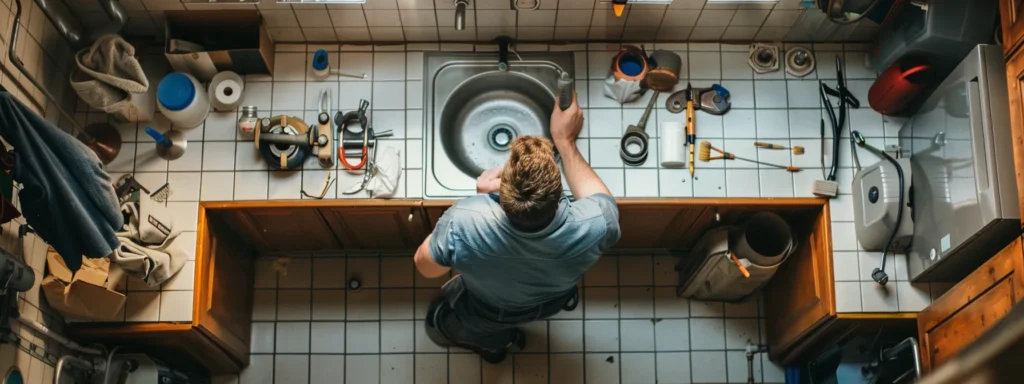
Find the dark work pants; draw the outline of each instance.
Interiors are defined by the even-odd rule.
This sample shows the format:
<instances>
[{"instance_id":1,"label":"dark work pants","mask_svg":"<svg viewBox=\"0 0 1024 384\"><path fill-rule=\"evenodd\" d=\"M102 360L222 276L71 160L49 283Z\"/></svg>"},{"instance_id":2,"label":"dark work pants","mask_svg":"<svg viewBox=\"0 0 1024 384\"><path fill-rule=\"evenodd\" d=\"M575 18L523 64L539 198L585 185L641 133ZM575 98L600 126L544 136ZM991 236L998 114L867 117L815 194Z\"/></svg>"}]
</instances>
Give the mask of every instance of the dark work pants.
<instances>
[{"instance_id":1,"label":"dark work pants","mask_svg":"<svg viewBox=\"0 0 1024 384\"><path fill-rule=\"evenodd\" d=\"M438 330L453 344L465 347L469 346L492 351L499 350L509 345L515 338L517 326L523 324L552 317L564 309L573 310L578 299L575 288L558 298L543 304L525 309L510 311L497 308L480 300L471 294L458 276L447 282L442 291L442 295L433 302L429 313L439 312L435 319Z\"/></svg>"}]
</instances>

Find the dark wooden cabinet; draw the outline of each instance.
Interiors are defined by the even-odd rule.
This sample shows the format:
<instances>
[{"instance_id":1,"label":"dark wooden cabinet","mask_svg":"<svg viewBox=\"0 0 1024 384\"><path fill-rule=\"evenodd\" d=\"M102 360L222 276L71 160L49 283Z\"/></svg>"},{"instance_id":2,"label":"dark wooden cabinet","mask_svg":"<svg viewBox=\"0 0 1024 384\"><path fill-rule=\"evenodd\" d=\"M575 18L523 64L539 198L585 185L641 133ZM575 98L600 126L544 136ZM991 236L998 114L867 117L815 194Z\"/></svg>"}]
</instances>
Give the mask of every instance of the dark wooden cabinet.
<instances>
[{"instance_id":1,"label":"dark wooden cabinet","mask_svg":"<svg viewBox=\"0 0 1024 384\"><path fill-rule=\"evenodd\" d=\"M999 0L1000 12L1000 20L1002 27L1002 38L1005 56L1010 56L1022 43L1024 36L1024 0Z\"/></svg>"},{"instance_id":2,"label":"dark wooden cabinet","mask_svg":"<svg viewBox=\"0 0 1024 384\"><path fill-rule=\"evenodd\" d=\"M421 202L417 200L359 200L341 204L334 207L324 207L318 209L328 224L331 230L339 239L344 249L410 249L419 246L428 232Z\"/></svg>"},{"instance_id":3,"label":"dark wooden cabinet","mask_svg":"<svg viewBox=\"0 0 1024 384\"><path fill-rule=\"evenodd\" d=\"M247 206L242 206L225 212L225 219L248 241L254 242L256 247L264 251L311 251L335 249L341 248L338 238L318 211L307 206L276 207L271 203L262 203L263 207L253 204L258 202L244 202Z\"/></svg>"},{"instance_id":4,"label":"dark wooden cabinet","mask_svg":"<svg viewBox=\"0 0 1024 384\"><path fill-rule=\"evenodd\" d=\"M1024 292L1024 251L1021 239L1018 238L957 284L918 315L918 325L922 356L922 369L928 371L943 364L965 346L971 343L1007 314L1021 299Z\"/></svg>"},{"instance_id":5,"label":"dark wooden cabinet","mask_svg":"<svg viewBox=\"0 0 1024 384\"><path fill-rule=\"evenodd\" d=\"M1014 163L1016 174L1017 191L1024 191L1024 49L1016 52L1006 64L1007 72L1007 79L1010 119L1011 138L1013 142L1014 158ZM1024 194L1019 194L1019 213L1024 219Z\"/></svg>"},{"instance_id":6,"label":"dark wooden cabinet","mask_svg":"<svg viewBox=\"0 0 1024 384\"><path fill-rule=\"evenodd\" d=\"M622 200L619 205L619 219L621 235L620 241L616 244L616 248L679 248L690 240L689 234L697 235L691 229L708 207L684 204L680 204L680 199L660 199L638 200Z\"/></svg>"}]
</instances>

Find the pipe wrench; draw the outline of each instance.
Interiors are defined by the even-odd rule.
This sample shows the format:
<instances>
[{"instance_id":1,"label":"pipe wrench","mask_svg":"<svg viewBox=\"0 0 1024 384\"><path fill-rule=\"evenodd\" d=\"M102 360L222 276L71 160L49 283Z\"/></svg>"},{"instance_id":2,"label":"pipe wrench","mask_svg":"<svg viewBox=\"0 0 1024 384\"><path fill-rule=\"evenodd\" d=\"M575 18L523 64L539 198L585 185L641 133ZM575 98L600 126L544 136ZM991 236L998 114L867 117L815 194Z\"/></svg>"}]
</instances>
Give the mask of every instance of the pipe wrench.
<instances>
[{"instance_id":1,"label":"pipe wrench","mask_svg":"<svg viewBox=\"0 0 1024 384\"><path fill-rule=\"evenodd\" d=\"M666 101L666 109L672 113L679 113L686 109L687 131L687 137L686 141L689 148L689 170L692 178L695 168L695 151L696 143L695 120L695 110L699 110L716 115L722 115L730 109L731 103L728 99L730 94L727 89L718 84L714 84L707 88L693 88L689 82L686 88L676 92L669 96Z\"/></svg>"}]
</instances>

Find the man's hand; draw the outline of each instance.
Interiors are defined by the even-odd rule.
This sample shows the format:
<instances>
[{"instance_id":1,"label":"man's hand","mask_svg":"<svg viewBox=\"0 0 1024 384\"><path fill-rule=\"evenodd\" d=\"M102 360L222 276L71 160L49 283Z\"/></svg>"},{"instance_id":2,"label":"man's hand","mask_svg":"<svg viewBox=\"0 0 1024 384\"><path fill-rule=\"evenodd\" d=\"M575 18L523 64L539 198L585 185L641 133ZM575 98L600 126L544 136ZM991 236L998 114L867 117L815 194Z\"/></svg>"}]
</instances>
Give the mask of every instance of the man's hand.
<instances>
[{"instance_id":1,"label":"man's hand","mask_svg":"<svg viewBox=\"0 0 1024 384\"><path fill-rule=\"evenodd\" d=\"M551 117L550 124L550 132L555 145L561 151L563 147L571 146L575 146L576 140L582 129L584 120L582 112L577 102L577 97L574 91L572 103L569 108L564 111L560 110L558 97L556 95L555 104Z\"/></svg>"},{"instance_id":2,"label":"man's hand","mask_svg":"<svg viewBox=\"0 0 1024 384\"><path fill-rule=\"evenodd\" d=\"M478 194L482 194L495 193L499 191L501 182L500 173L503 167L496 167L484 171L477 179L476 188Z\"/></svg>"}]
</instances>

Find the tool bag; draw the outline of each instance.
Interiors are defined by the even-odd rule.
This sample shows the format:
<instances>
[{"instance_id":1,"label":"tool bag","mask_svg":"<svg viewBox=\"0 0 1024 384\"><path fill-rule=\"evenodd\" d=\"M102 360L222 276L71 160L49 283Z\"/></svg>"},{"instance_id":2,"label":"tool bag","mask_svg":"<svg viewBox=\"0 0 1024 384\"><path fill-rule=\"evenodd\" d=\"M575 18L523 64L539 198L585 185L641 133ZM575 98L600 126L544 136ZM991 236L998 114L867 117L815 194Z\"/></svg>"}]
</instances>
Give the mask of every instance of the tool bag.
<instances>
[{"instance_id":1,"label":"tool bag","mask_svg":"<svg viewBox=\"0 0 1024 384\"><path fill-rule=\"evenodd\" d=\"M769 212L760 212L753 215L747 222L740 226L724 226L712 229L701 239L687 257L683 258L678 267L681 283L677 290L679 296L698 300L735 302L743 300L766 284L774 274L783 261L796 249L796 242L793 237L789 225L777 214ZM733 254L748 272L750 277L745 277L734 259Z\"/></svg>"}]
</instances>

